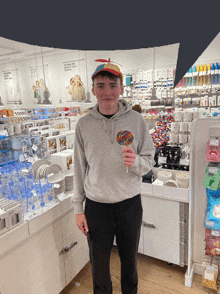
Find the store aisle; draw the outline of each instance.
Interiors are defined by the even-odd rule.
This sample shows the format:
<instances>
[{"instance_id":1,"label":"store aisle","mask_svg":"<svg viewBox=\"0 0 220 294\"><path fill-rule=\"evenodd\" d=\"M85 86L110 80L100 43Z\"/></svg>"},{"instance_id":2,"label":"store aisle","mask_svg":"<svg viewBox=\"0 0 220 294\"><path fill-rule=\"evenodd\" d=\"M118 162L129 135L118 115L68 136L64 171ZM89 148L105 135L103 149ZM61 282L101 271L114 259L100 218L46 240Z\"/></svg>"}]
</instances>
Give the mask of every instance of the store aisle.
<instances>
[{"instance_id":1,"label":"store aisle","mask_svg":"<svg viewBox=\"0 0 220 294\"><path fill-rule=\"evenodd\" d=\"M144 255L138 254L138 262L139 284L139 288L138 293L141 294L183 294L188 293L195 294L216 293L216 291L208 289L202 286L202 276L195 274L194 278L193 287L189 288L184 286L184 276L186 271L186 267L183 268L178 266L171 267L167 266L165 262L149 257ZM89 262L82 270L70 283L60 294L93 294L92 288L92 284L91 269ZM117 248L113 248L111 258L111 273L113 285L113 294L121 294L120 285L120 262L119 257L117 252ZM76 282L80 283L80 287L75 285Z\"/></svg>"}]
</instances>

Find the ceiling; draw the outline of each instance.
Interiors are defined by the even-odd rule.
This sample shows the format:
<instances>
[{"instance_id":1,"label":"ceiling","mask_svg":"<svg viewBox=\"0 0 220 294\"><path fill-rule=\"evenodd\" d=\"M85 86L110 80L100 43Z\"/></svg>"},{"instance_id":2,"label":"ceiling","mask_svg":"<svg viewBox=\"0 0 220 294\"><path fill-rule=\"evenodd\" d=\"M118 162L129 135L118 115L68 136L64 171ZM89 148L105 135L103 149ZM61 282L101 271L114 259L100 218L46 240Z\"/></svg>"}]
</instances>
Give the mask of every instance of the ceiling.
<instances>
[{"instance_id":1,"label":"ceiling","mask_svg":"<svg viewBox=\"0 0 220 294\"><path fill-rule=\"evenodd\" d=\"M12 62L21 59L28 59L33 57L42 53L46 54L57 53L72 52L77 50L58 49L54 48L46 47L41 47L37 45L30 45L26 43L23 43L0 37L0 64ZM152 48L141 49L131 50L127 50L125 55L122 49L121 51L115 50L102 55L111 55L114 60L119 58L121 62L126 54L126 59L125 62L127 62L129 56L129 63L137 65L141 68L143 60L147 60L151 66L153 57ZM157 66L162 65L161 63L168 65L176 62L178 55L178 44L171 45L158 47L156 49L156 57L155 61ZM212 58L215 62L220 60L219 48L220 50L220 32L203 53L203 54L198 57L196 64L209 61L212 62ZM92 55L97 56L97 58L100 58L100 51L93 51ZM102 51L102 53L106 53L108 51Z\"/></svg>"},{"instance_id":2,"label":"ceiling","mask_svg":"<svg viewBox=\"0 0 220 294\"><path fill-rule=\"evenodd\" d=\"M25 59L34 55L38 55L41 54L41 49L44 54L46 53L50 53L60 51L65 49L58 49L47 47L42 47L35 45L31 45L24 43L22 43L8 39L1 37L0 38L0 63L6 63L14 61L20 59Z\"/></svg>"}]
</instances>

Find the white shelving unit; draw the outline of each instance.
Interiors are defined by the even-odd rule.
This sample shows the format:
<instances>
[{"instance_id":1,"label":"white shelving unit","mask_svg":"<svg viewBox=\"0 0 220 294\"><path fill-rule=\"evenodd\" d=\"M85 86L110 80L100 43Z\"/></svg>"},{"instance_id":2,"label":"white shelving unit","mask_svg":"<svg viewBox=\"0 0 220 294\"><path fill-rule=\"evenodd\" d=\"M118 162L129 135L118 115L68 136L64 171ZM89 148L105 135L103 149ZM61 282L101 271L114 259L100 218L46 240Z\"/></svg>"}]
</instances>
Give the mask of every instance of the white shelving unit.
<instances>
[{"instance_id":1,"label":"white shelving unit","mask_svg":"<svg viewBox=\"0 0 220 294\"><path fill-rule=\"evenodd\" d=\"M206 174L206 168L209 162L205 161L207 143L211 136L220 137L220 122L219 118L213 118L205 118L199 119L193 122L191 132L191 142L190 165L190 180L189 203L189 219L188 242L188 267L185 276L185 285L191 288L193 281L194 273L202 274L202 267L203 257L205 253L205 228L204 223L207 205L207 199L206 190L203 186L203 182Z\"/></svg>"}]
</instances>

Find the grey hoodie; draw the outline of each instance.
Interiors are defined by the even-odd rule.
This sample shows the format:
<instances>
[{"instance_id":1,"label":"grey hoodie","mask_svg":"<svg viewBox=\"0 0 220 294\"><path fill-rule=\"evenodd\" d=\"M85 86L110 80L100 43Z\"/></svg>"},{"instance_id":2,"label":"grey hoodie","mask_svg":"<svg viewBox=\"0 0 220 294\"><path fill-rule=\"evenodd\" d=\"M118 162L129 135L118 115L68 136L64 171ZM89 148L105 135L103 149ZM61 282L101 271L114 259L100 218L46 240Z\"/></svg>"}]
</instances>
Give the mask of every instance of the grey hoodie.
<instances>
[{"instance_id":1,"label":"grey hoodie","mask_svg":"<svg viewBox=\"0 0 220 294\"><path fill-rule=\"evenodd\" d=\"M97 109L98 103L93 107L88 109L88 114L80 118L75 129L74 158L74 194L73 198L74 208L74 213L79 214L84 213L83 204L85 197L97 202L106 203L116 203L131 198L140 193L141 189L142 176L150 171L155 163L154 158L155 149L146 123L141 114L133 110L124 99L118 100L119 111L109 119L100 114ZM135 152L136 157L133 166L128 168L128 173L126 173L126 167L123 162L123 155L120 151L125 147L118 144L116 140L116 135L121 130L126 130L132 132L134 139L130 146Z\"/></svg>"}]
</instances>

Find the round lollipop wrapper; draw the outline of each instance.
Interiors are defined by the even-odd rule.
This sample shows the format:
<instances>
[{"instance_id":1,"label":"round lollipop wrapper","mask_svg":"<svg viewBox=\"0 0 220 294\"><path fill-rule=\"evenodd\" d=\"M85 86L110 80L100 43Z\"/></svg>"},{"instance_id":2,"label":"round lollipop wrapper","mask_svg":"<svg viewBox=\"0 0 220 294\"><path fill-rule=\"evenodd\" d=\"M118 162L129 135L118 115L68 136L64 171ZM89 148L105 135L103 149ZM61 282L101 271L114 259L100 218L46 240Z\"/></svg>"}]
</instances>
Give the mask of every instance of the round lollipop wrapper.
<instances>
[{"instance_id":1,"label":"round lollipop wrapper","mask_svg":"<svg viewBox=\"0 0 220 294\"><path fill-rule=\"evenodd\" d=\"M133 141L133 135L130 131L124 130L120 130L122 131L119 131L116 137L117 142L121 145L126 146L130 145Z\"/></svg>"}]
</instances>

